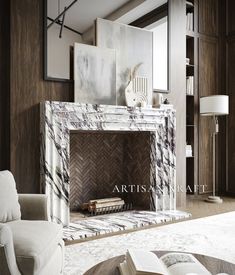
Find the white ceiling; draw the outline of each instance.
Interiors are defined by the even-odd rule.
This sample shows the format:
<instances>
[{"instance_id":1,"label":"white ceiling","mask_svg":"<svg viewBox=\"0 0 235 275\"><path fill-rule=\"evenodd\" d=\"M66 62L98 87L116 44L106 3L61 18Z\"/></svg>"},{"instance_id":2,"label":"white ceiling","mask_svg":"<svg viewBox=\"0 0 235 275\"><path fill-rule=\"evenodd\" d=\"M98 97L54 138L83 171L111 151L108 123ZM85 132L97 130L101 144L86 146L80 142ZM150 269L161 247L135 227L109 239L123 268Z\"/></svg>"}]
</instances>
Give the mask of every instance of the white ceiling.
<instances>
[{"instance_id":1,"label":"white ceiling","mask_svg":"<svg viewBox=\"0 0 235 275\"><path fill-rule=\"evenodd\" d=\"M82 33L86 31L93 24L94 20L98 17L103 18L107 16L114 11L118 9L130 0L78 0L71 8L66 14L65 21L65 25L66 25ZM58 2L60 2L60 12L62 12L65 6L69 6L74 0L47 0L48 2L47 6L48 12L48 16L54 19L58 16Z\"/></svg>"},{"instance_id":2,"label":"white ceiling","mask_svg":"<svg viewBox=\"0 0 235 275\"><path fill-rule=\"evenodd\" d=\"M131 11L129 11L121 16L121 20L117 20L117 21L128 24L136 19L152 10L157 7L167 2L167 0L110 0L79 0L67 11L65 18L65 25L79 32L83 33L87 31L93 24L96 18L105 18L109 15L115 11L119 9L124 5L129 2L136 2L136 7ZM47 0L47 9L48 17L54 19L58 16L59 12L62 12L66 6L69 6L74 0ZM58 7L58 6L60 6L60 11Z\"/></svg>"}]
</instances>

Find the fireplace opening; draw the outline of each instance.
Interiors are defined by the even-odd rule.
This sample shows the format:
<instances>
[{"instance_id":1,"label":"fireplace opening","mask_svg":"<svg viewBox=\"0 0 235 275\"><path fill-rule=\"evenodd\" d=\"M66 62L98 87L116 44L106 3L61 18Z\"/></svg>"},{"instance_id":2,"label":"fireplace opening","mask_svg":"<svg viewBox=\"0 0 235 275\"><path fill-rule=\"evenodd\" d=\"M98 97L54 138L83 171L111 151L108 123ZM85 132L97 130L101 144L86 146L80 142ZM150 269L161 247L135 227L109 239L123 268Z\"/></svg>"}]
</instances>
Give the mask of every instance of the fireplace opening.
<instances>
[{"instance_id":1,"label":"fireplace opening","mask_svg":"<svg viewBox=\"0 0 235 275\"><path fill-rule=\"evenodd\" d=\"M123 210L135 209L140 210L150 210L150 195L149 191L150 185L150 145L150 136L151 132L107 131L70 131L70 193L69 200L71 216L71 221L75 217L83 216L84 212L84 204L94 201L102 199L108 200L118 198L120 207L113 207L113 212ZM110 213L112 209L106 209L105 213ZM88 214L92 211L86 211Z\"/></svg>"}]
</instances>

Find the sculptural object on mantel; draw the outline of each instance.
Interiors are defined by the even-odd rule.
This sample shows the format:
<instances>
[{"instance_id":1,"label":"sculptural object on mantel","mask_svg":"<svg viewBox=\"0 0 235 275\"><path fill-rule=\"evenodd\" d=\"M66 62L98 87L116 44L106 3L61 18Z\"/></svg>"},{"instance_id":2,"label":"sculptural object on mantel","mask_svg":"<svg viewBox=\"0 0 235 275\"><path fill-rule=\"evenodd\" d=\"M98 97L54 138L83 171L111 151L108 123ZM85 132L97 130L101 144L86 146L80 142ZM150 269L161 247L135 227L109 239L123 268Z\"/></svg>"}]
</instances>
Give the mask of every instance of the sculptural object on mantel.
<instances>
[{"instance_id":1,"label":"sculptural object on mantel","mask_svg":"<svg viewBox=\"0 0 235 275\"><path fill-rule=\"evenodd\" d=\"M129 76L129 82L125 90L125 93L126 105L132 107L146 107L147 103L148 80L148 78L146 77L136 76L137 71L139 67L140 67L142 63L140 63L135 66L133 70L130 69Z\"/></svg>"}]
</instances>

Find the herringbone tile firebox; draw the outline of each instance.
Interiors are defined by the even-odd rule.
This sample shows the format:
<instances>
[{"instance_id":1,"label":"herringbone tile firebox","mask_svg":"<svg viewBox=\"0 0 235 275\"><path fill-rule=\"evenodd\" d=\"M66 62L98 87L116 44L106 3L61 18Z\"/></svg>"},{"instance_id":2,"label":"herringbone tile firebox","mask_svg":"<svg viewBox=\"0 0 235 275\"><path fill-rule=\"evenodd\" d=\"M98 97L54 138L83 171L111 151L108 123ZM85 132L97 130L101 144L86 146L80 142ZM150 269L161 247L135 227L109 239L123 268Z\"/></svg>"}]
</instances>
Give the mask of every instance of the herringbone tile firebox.
<instances>
[{"instance_id":1,"label":"herringbone tile firebox","mask_svg":"<svg viewBox=\"0 0 235 275\"><path fill-rule=\"evenodd\" d=\"M150 186L150 132L99 132L95 131L91 132L84 132L78 131L70 133L70 210L74 211L79 209L82 203L86 202L92 199L96 199L117 196L122 197L126 203L133 203L134 207L145 209L149 209L149 194L146 192L137 192L137 186ZM132 192L121 192L124 185L132 186Z\"/></svg>"}]
</instances>

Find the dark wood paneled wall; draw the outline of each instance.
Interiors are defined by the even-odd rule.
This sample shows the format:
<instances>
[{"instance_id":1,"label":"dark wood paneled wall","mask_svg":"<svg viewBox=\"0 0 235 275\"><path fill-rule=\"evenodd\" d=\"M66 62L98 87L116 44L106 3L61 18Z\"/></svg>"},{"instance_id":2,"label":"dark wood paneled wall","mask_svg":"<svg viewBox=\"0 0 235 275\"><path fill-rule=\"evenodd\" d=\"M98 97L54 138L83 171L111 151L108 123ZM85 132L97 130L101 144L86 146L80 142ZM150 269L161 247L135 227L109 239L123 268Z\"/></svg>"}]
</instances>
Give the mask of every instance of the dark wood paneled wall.
<instances>
[{"instance_id":1,"label":"dark wood paneled wall","mask_svg":"<svg viewBox=\"0 0 235 275\"><path fill-rule=\"evenodd\" d=\"M216 171L217 187L220 194L235 194L235 185L234 181L235 173L235 121L235 98L234 94L235 88L235 79L234 75L235 67L235 18L234 14L235 6L235 1L231 0L199 0L199 19L200 17L200 9L202 17L199 20L199 60L202 64L199 67L199 79L201 79L201 96L212 94L228 94L230 102L230 112L229 116L219 118L220 127L220 131L217 137ZM200 171L200 182L206 182L209 187L206 191L210 191L212 182L212 176L211 172L212 166L212 150L209 132L211 125L208 118L200 118L200 131L199 135L200 139L199 163ZM208 52L206 55L200 54L200 47L202 52ZM200 68L203 67L201 71L204 75L200 76ZM205 38L207 41L205 44Z\"/></svg>"},{"instance_id":2,"label":"dark wood paneled wall","mask_svg":"<svg viewBox=\"0 0 235 275\"><path fill-rule=\"evenodd\" d=\"M11 40L10 81L11 85L10 90L10 125L11 129L10 140L10 146L11 150L10 157L10 168L16 178L17 186L19 192L39 192L39 157L40 153L39 120L39 102L46 100L73 101L73 88L71 84L60 83L43 81L43 0L11 0L11 16L10 27Z\"/></svg>"},{"instance_id":3,"label":"dark wood paneled wall","mask_svg":"<svg viewBox=\"0 0 235 275\"><path fill-rule=\"evenodd\" d=\"M9 51L10 43L10 4L8 1L4 1L1 3L0 14L0 126L2 125L4 127L0 127L0 170L9 169L10 165L10 161L9 154L10 150L9 146L10 142L9 136L10 134L9 111L9 102L10 96L9 98L10 76L10 49Z\"/></svg>"},{"instance_id":4,"label":"dark wood paneled wall","mask_svg":"<svg viewBox=\"0 0 235 275\"><path fill-rule=\"evenodd\" d=\"M227 25L227 35L230 36L234 36L235 34L235 18L234 14L235 8L235 1L231 0L227 0L222 2L226 3L226 9Z\"/></svg>"},{"instance_id":5,"label":"dark wood paneled wall","mask_svg":"<svg viewBox=\"0 0 235 275\"><path fill-rule=\"evenodd\" d=\"M216 171L217 175L217 190L219 194L225 194L227 176L226 175L227 164L226 155L226 121L227 117L222 115L219 119L219 134L217 137L217 154L216 158L217 162L217 167ZM226 46L224 42L225 33L226 19L226 5L224 0L219 0L219 11L218 15L219 29L219 60L218 58L219 66L218 71L219 79L218 83L220 94L227 94L226 83Z\"/></svg>"},{"instance_id":6,"label":"dark wood paneled wall","mask_svg":"<svg viewBox=\"0 0 235 275\"><path fill-rule=\"evenodd\" d=\"M227 22L225 39L226 49L227 49L226 54L226 77L227 91L229 96L230 106L229 104L230 111L229 115L227 118L227 158L228 168L227 173L228 171L227 178L228 176L226 191L230 194L235 194L235 180L234 182L235 176L235 13L234 15L235 7L235 0L226 0L226 16Z\"/></svg>"},{"instance_id":7,"label":"dark wood paneled wall","mask_svg":"<svg viewBox=\"0 0 235 275\"><path fill-rule=\"evenodd\" d=\"M227 55L228 59L227 60L227 85L230 103L230 113L228 117L228 181L227 192L235 194L235 180L234 182L235 176L235 35L229 35L229 37L227 41Z\"/></svg>"},{"instance_id":8,"label":"dark wood paneled wall","mask_svg":"<svg viewBox=\"0 0 235 275\"><path fill-rule=\"evenodd\" d=\"M198 41L198 83L198 92L199 98L205 96L213 95L222 93L219 83L219 15L219 0L195 0L196 6L198 9L196 13L198 17L198 24L195 28ZM213 153L211 133L212 129L212 118L199 116L199 184L204 186L204 191L200 188L200 193L207 193L212 191L213 169Z\"/></svg>"},{"instance_id":9,"label":"dark wood paneled wall","mask_svg":"<svg viewBox=\"0 0 235 275\"><path fill-rule=\"evenodd\" d=\"M198 30L200 34L211 35L217 35L218 33L218 11L219 13L218 7L219 1L217 0L199 0L198 3L198 9L199 7L198 15L199 13L198 21L199 25L198 26Z\"/></svg>"},{"instance_id":10,"label":"dark wood paneled wall","mask_svg":"<svg viewBox=\"0 0 235 275\"><path fill-rule=\"evenodd\" d=\"M199 49L198 53L199 59L199 97L213 95L218 93L218 86L217 82L218 76L218 39L209 37L199 37ZM203 189L199 189L203 192L212 192L213 166L212 157L213 151L211 133L213 125L212 117L200 117L199 122L199 183L205 185Z\"/></svg>"}]
</instances>

